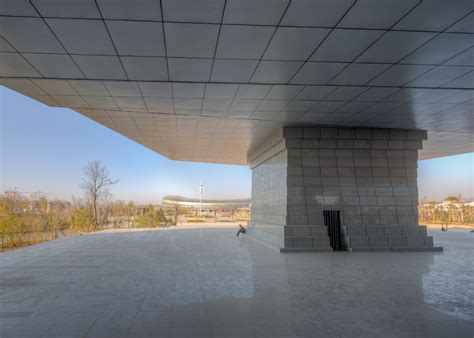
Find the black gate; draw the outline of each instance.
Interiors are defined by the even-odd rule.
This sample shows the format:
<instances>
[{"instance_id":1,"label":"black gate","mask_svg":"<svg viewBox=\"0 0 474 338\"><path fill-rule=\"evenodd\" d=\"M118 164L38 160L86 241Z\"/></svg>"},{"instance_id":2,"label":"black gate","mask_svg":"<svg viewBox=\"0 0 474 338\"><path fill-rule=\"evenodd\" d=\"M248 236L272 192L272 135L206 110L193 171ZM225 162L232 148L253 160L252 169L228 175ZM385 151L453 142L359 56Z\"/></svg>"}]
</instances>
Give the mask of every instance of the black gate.
<instances>
[{"instance_id":1,"label":"black gate","mask_svg":"<svg viewBox=\"0 0 474 338\"><path fill-rule=\"evenodd\" d=\"M342 245L340 217L340 210L323 210L324 219L324 223L328 228L328 235L330 238L330 244L333 250L343 250Z\"/></svg>"}]
</instances>

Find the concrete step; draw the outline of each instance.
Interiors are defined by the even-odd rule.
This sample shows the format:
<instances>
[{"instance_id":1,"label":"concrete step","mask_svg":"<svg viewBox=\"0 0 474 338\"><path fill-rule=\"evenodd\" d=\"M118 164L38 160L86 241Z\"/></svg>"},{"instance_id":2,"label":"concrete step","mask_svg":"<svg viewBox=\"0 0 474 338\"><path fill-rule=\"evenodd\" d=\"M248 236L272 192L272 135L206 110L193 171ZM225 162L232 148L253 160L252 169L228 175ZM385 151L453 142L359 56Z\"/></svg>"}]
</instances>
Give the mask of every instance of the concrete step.
<instances>
[{"instance_id":1,"label":"concrete step","mask_svg":"<svg viewBox=\"0 0 474 338\"><path fill-rule=\"evenodd\" d=\"M401 226L379 225L343 225L342 228L342 233L347 236L427 236L427 230L426 226L410 225L412 226Z\"/></svg>"},{"instance_id":2,"label":"concrete step","mask_svg":"<svg viewBox=\"0 0 474 338\"><path fill-rule=\"evenodd\" d=\"M329 238L326 234L326 236L285 236L285 243L284 247L287 248L331 248Z\"/></svg>"},{"instance_id":3,"label":"concrete step","mask_svg":"<svg viewBox=\"0 0 474 338\"><path fill-rule=\"evenodd\" d=\"M425 247L433 247L433 240L432 236L423 236L417 235L419 236L347 236L343 237L343 241L345 245L348 249L353 248L402 248Z\"/></svg>"},{"instance_id":4,"label":"concrete step","mask_svg":"<svg viewBox=\"0 0 474 338\"><path fill-rule=\"evenodd\" d=\"M348 248L348 251L355 252L402 252L406 251L411 252L441 252L443 251L443 247L429 247L423 246L425 247L396 247L382 248L368 247L352 248Z\"/></svg>"},{"instance_id":5,"label":"concrete step","mask_svg":"<svg viewBox=\"0 0 474 338\"><path fill-rule=\"evenodd\" d=\"M289 225L285 226L285 236L326 236L328 235L328 231L326 226L322 225Z\"/></svg>"}]
</instances>

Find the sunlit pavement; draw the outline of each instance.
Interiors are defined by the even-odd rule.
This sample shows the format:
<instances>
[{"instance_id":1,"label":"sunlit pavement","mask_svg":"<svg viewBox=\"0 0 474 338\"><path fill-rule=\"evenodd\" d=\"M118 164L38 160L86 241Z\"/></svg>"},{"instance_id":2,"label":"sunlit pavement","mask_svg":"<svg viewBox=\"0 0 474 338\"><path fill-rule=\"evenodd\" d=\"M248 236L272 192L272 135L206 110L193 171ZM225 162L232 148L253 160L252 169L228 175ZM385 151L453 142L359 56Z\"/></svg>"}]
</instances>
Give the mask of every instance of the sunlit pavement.
<instances>
[{"instance_id":1,"label":"sunlit pavement","mask_svg":"<svg viewBox=\"0 0 474 338\"><path fill-rule=\"evenodd\" d=\"M235 237L236 229L215 229L183 229L105 232L62 239L0 254L0 337L65 337L343 337L472 337L473 299L472 287L473 275L472 253L474 234L453 231L433 233L437 245L444 246L445 253L334 253L282 254L245 238Z\"/></svg>"}]
</instances>

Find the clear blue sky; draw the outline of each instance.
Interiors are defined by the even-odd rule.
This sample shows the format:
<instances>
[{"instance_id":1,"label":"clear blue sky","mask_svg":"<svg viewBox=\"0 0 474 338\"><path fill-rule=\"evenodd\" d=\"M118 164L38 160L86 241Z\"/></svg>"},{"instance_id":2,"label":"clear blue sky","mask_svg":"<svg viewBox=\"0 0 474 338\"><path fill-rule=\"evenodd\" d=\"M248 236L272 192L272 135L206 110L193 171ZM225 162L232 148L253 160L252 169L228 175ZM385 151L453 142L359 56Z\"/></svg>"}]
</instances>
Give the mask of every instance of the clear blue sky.
<instances>
[{"instance_id":1,"label":"clear blue sky","mask_svg":"<svg viewBox=\"0 0 474 338\"><path fill-rule=\"evenodd\" d=\"M52 193L53 198L69 198L73 195L80 196L82 192L79 187L82 177L82 168L90 160L100 160L108 166L113 177L121 180L113 189L114 196L125 201L132 200L138 203L160 203L163 196L170 194L197 197L199 181L204 183L204 198L233 198L250 197L251 185L251 172L246 166L236 166L172 161L69 109L51 108L22 95L0 86L1 135L0 140L0 187L2 191L15 187L20 191L39 191ZM474 197L473 188L473 173L474 153L419 162L419 175L420 197L426 196L430 199L440 199L451 194L460 194L465 197Z\"/></svg>"}]
</instances>

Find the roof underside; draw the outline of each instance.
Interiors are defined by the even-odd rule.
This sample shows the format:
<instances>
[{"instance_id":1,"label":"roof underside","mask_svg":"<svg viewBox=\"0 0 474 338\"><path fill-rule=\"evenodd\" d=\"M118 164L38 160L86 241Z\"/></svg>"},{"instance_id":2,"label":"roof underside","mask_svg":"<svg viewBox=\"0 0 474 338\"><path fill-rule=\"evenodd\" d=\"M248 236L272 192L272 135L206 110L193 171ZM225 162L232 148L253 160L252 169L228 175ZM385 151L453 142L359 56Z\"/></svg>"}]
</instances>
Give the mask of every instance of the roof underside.
<instances>
[{"instance_id":1,"label":"roof underside","mask_svg":"<svg viewBox=\"0 0 474 338\"><path fill-rule=\"evenodd\" d=\"M286 125L327 125L422 129L430 131L421 159L473 151L474 55L474 17L471 0L448 1L444 0L359 0L161 0L73 0L2 0L0 8L0 83L50 106L68 107L172 159L206 162L246 164L248 150L261 143L279 128Z\"/></svg>"}]
</instances>

